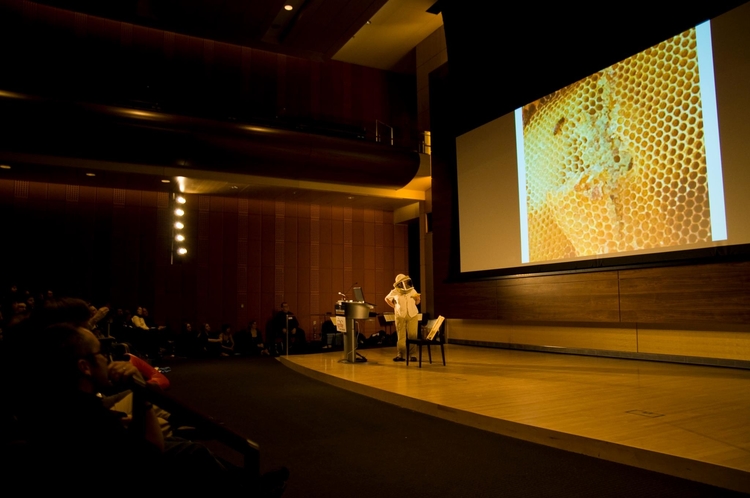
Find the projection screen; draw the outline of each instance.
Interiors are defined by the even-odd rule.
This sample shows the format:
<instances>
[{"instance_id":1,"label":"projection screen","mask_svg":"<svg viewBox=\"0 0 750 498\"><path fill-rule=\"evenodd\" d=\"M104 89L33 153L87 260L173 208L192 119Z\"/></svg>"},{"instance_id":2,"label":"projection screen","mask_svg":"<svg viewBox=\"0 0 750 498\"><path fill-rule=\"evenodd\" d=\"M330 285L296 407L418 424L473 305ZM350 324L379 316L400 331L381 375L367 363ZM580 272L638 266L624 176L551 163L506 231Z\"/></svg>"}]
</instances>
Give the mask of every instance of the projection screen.
<instances>
[{"instance_id":1,"label":"projection screen","mask_svg":"<svg viewBox=\"0 0 750 498\"><path fill-rule=\"evenodd\" d=\"M712 248L750 244L750 179L747 146L750 135L750 93L747 88L750 74L750 3L688 30L456 138L461 264L461 272L498 271L503 274L615 265L627 262L664 261Z\"/></svg>"}]
</instances>

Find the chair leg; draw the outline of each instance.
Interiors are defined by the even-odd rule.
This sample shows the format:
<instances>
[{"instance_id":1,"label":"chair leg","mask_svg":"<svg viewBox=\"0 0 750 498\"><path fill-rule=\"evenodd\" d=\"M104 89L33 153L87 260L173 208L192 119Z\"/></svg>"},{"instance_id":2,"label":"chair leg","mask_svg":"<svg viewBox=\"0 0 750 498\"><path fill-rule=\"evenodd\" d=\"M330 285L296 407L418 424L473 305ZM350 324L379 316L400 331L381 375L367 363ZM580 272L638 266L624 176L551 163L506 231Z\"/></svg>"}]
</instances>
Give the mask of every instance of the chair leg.
<instances>
[{"instance_id":1,"label":"chair leg","mask_svg":"<svg viewBox=\"0 0 750 498\"><path fill-rule=\"evenodd\" d=\"M431 364L432 363L431 356L431 349L430 344L427 344L428 352L429 363Z\"/></svg>"},{"instance_id":2,"label":"chair leg","mask_svg":"<svg viewBox=\"0 0 750 498\"><path fill-rule=\"evenodd\" d=\"M441 343L440 345L441 349L443 364L445 367L446 365L444 349L444 345Z\"/></svg>"},{"instance_id":3,"label":"chair leg","mask_svg":"<svg viewBox=\"0 0 750 498\"><path fill-rule=\"evenodd\" d=\"M419 354L418 358L419 364L419 368L421 368L422 358L422 344L419 344L418 348L419 350Z\"/></svg>"}]
</instances>

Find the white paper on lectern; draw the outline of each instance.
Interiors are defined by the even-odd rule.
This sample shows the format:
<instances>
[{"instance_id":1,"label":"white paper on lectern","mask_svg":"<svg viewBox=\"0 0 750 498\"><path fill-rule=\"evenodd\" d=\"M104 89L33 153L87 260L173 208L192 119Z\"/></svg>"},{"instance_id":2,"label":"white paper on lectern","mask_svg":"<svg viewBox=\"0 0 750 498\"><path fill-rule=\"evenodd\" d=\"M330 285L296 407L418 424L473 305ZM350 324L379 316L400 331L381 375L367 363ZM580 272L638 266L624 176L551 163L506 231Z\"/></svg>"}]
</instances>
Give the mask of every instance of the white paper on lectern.
<instances>
[{"instance_id":1,"label":"white paper on lectern","mask_svg":"<svg viewBox=\"0 0 750 498\"><path fill-rule=\"evenodd\" d=\"M336 316L335 318L336 328L338 332L346 333L346 321L345 317L340 316Z\"/></svg>"}]
</instances>

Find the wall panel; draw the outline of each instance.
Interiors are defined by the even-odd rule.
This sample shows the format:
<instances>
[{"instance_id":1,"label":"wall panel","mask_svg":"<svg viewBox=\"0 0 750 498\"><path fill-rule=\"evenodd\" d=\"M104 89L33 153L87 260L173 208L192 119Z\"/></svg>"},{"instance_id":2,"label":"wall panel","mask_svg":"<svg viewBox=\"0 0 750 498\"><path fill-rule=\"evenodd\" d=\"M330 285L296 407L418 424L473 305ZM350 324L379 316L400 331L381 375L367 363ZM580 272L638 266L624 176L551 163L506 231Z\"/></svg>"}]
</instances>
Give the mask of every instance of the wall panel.
<instances>
[{"instance_id":1,"label":"wall panel","mask_svg":"<svg viewBox=\"0 0 750 498\"><path fill-rule=\"evenodd\" d=\"M0 245L0 256L20 271L1 273L3 287L14 281L22 287L41 291L50 288L58 294L84 297L99 305L110 303L113 309L146 306L157 320L179 329L184 322L209 323L215 329L228 322L235 330L246 326L246 320L257 319L263 329L283 298L287 300L312 340L312 320L333 308L340 292L349 291L355 275L372 302L381 303L382 297L375 294L376 289L390 289L393 273L376 264L374 268L365 268L364 246L352 246L353 230L344 230L345 209L321 206L243 201L233 198L188 195L185 208L190 254L181 264L170 265L171 237L171 208L168 194L70 186L0 180L0 208L0 222L12 232L24 233L27 225L43 227L18 243ZM336 212L339 243L331 244L331 214ZM383 250L393 253L396 248L383 246ZM351 226L353 214L349 211L347 224Z\"/></svg>"},{"instance_id":2,"label":"wall panel","mask_svg":"<svg viewBox=\"0 0 750 498\"><path fill-rule=\"evenodd\" d=\"M591 273L507 279L498 280L498 318L503 320L526 321L524 320L543 321L619 322L618 284L617 273L611 272Z\"/></svg>"},{"instance_id":3,"label":"wall panel","mask_svg":"<svg viewBox=\"0 0 750 498\"><path fill-rule=\"evenodd\" d=\"M581 350L592 350L613 351L634 353L638 351L638 336L634 326L627 327L613 326L590 326L540 323L540 324L497 322L493 320L481 320L459 319L449 321L449 340L468 341L475 343L501 343L507 345L537 345L549 348L567 348Z\"/></svg>"},{"instance_id":4,"label":"wall panel","mask_svg":"<svg viewBox=\"0 0 750 498\"><path fill-rule=\"evenodd\" d=\"M750 326L742 329L715 330L676 329L670 328L639 327L637 338L639 352L654 354L671 355L686 357L703 357L750 361Z\"/></svg>"},{"instance_id":5,"label":"wall panel","mask_svg":"<svg viewBox=\"0 0 750 498\"><path fill-rule=\"evenodd\" d=\"M645 269L625 270L619 272L620 285L622 300L622 321L653 323L693 323L697 322L716 323L750 323L750 262L723 264L709 264Z\"/></svg>"},{"instance_id":6,"label":"wall panel","mask_svg":"<svg viewBox=\"0 0 750 498\"><path fill-rule=\"evenodd\" d=\"M435 313L444 315L447 318L486 319L498 319L497 283L493 281L485 281L481 282L461 283L455 283L445 287L452 292L453 299L448 300L443 306L436 307Z\"/></svg>"}]
</instances>

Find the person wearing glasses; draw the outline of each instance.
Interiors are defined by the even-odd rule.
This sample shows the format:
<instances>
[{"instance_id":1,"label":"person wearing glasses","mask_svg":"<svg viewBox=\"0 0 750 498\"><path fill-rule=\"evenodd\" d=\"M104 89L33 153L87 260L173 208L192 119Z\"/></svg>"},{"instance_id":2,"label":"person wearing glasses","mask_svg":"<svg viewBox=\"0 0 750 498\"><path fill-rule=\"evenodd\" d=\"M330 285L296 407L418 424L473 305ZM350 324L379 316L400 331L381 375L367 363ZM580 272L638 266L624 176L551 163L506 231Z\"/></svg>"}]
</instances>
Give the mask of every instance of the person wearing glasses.
<instances>
[{"instance_id":1,"label":"person wearing glasses","mask_svg":"<svg viewBox=\"0 0 750 498\"><path fill-rule=\"evenodd\" d=\"M135 380L145 382L137 367L129 361L111 361L108 353L90 329L70 323L57 323L37 331L38 345L32 353L36 363L26 379L25 399L18 416L33 454L42 456L41 466L37 469L44 478L29 481L30 487L39 486L41 491L46 489L65 490L82 489L84 475L87 482L95 486L116 486L129 492L143 489L149 479L157 476L165 446L161 428L150 403L137 397L133 399L132 413L128 416L107 408L104 399L106 394L118 389L125 389Z\"/></svg>"},{"instance_id":2,"label":"person wearing glasses","mask_svg":"<svg viewBox=\"0 0 750 498\"><path fill-rule=\"evenodd\" d=\"M135 364L129 361L114 361L93 333L78 323L87 309L82 300L69 300L36 321L29 321L27 332L34 332L35 348L13 352L27 373L17 381L23 389L14 392L13 402L26 448L21 465L15 465L8 478L30 495L44 493L64 494L72 491L97 490L118 495L153 495L212 490L221 496L246 495L241 470L219 459L204 445L180 438L165 438L152 405L134 389L132 412L127 416L106 406L104 395L144 383L144 379ZM260 476L261 496L279 496L285 487L289 470L282 468ZM75 321L49 323L63 317Z\"/></svg>"}]
</instances>

